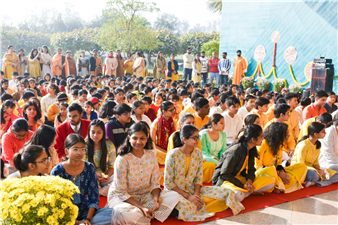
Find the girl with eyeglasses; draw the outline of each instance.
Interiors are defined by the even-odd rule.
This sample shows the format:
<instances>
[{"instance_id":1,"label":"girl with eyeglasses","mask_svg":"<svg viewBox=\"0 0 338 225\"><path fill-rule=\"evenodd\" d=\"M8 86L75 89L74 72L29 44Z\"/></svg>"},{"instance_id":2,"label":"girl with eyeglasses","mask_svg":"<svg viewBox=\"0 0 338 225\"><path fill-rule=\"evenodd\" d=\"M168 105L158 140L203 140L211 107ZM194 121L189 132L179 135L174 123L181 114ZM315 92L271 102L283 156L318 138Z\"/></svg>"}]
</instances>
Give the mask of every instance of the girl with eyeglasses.
<instances>
[{"instance_id":1,"label":"girl with eyeglasses","mask_svg":"<svg viewBox=\"0 0 338 225\"><path fill-rule=\"evenodd\" d=\"M161 191L160 186L160 172L155 152L150 150L151 140L149 137L149 129L146 123L142 121L132 125L128 133L128 136L123 145L118 150L114 168L114 180L108 195L108 206L114 209L114 214L112 220L117 224L139 224L138 221L150 225L151 219L155 218L162 222L167 219L170 214L174 216L175 212L174 208L178 201L179 197L177 193L170 191Z\"/></svg>"},{"instance_id":2,"label":"girl with eyeglasses","mask_svg":"<svg viewBox=\"0 0 338 225\"><path fill-rule=\"evenodd\" d=\"M99 209L99 191L98 182L94 165L91 163L83 160L86 151L85 142L81 135L75 134L74 133L67 136L64 145L68 159L52 169L51 175L58 176L62 178L67 179L74 183L79 189L81 193L73 195L73 203L78 206L79 210L77 219L76 220L76 224L80 224L91 225L91 224L110 225L111 221L112 209L105 208Z\"/></svg>"},{"instance_id":3,"label":"girl with eyeglasses","mask_svg":"<svg viewBox=\"0 0 338 225\"><path fill-rule=\"evenodd\" d=\"M175 108L172 102L166 101L165 101L161 103L161 115L155 119L151 125L151 137L153 141L156 145L156 150L158 158L158 161L160 165L164 165L165 163L165 159L167 151L168 141L169 138L172 133L175 132L175 128L176 126L174 122L173 117L175 112Z\"/></svg>"},{"instance_id":4,"label":"girl with eyeglasses","mask_svg":"<svg viewBox=\"0 0 338 225\"><path fill-rule=\"evenodd\" d=\"M44 148L47 155L50 159L50 162L48 170L49 175L52 169L52 168L58 165L59 161L57 153L54 147L54 146L56 142L56 132L54 128L48 125L41 125L36 131L29 142L26 143L25 146L34 145L38 145L43 147Z\"/></svg>"},{"instance_id":5,"label":"girl with eyeglasses","mask_svg":"<svg viewBox=\"0 0 338 225\"><path fill-rule=\"evenodd\" d=\"M13 160L14 165L17 170L16 172L8 176L8 178L21 178L30 176L43 175L47 174L50 164L50 159L44 150L45 149L41 146L35 145L29 145L21 150L20 152L15 154Z\"/></svg>"},{"instance_id":6,"label":"girl with eyeglasses","mask_svg":"<svg viewBox=\"0 0 338 225\"><path fill-rule=\"evenodd\" d=\"M165 167L164 182L165 190L172 190L180 194L180 199L175 208L179 211L178 219L181 219L185 221L202 221L214 215L214 213L223 211L229 207L230 207L235 215L245 208L243 206L235 197L235 193L229 189L220 187L208 186L203 186L202 182L203 176L203 158L202 151L197 148L199 140L199 136L198 129L192 125L184 125L180 131L180 137L174 140L174 149L169 152L166 157Z\"/></svg>"}]
</instances>

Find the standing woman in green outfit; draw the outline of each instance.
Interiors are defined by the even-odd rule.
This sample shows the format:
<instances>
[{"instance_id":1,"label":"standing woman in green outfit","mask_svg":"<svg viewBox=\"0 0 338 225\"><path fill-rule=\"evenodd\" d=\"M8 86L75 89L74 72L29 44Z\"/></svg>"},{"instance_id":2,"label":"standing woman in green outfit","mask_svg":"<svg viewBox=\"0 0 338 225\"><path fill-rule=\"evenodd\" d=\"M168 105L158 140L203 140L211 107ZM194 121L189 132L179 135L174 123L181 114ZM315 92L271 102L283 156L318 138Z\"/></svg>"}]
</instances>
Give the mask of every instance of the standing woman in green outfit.
<instances>
[{"instance_id":1,"label":"standing woman in green outfit","mask_svg":"<svg viewBox=\"0 0 338 225\"><path fill-rule=\"evenodd\" d=\"M220 114L213 114L210 119L208 124L202 127L201 131L199 132L201 143L203 155L203 159L208 162L211 162L217 165L223 153L226 149L227 145L227 140L226 133L223 131L225 126L224 121L224 117Z\"/></svg>"},{"instance_id":2,"label":"standing woman in green outfit","mask_svg":"<svg viewBox=\"0 0 338 225\"><path fill-rule=\"evenodd\" d=\"M156 62L157 74L157 78L162 79L160 78L165 78L165 73L167 69L166 65L166 61L164 57L163 56L163 52L161 51L159 51L157 57Z\"/></svg>"}]
</instances>

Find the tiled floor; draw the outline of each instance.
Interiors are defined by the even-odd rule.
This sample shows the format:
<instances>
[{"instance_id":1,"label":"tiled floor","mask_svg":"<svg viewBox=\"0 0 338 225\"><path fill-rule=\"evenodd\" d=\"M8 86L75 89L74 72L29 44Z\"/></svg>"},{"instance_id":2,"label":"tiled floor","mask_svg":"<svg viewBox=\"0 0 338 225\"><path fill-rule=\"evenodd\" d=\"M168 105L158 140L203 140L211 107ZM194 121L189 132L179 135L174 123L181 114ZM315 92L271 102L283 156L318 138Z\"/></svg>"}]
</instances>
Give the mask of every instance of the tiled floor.
<instances>
[{"instance_id":1,"label":"tiled floor","mask_svg":"<svg viewBox=\"0 0 338 225\"><path fill-rule=\"evenodd\" d=\"M243 224L331 224L338 225L338 190L334 191L290 202L242 214L225 218L220 220L203 223L204 225Z\"/></svg>"}]
</instances>

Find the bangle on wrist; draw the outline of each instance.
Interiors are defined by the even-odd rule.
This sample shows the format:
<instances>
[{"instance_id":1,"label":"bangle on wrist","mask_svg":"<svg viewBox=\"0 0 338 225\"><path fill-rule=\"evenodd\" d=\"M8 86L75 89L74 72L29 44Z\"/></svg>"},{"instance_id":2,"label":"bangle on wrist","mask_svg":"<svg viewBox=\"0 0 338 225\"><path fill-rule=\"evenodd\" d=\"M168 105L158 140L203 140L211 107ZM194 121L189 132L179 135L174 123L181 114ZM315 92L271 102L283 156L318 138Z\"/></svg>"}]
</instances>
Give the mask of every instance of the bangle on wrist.
<instances>
[{"instance_id":1,"label":"bangle on wrist","mask_svg":"<svg viewBox=\"0 0 338 225\"><path fill-rule=\"evenodd\" d=\"M88 220L90 222L92 220L87 217L86 220Z\"/></svg>"}]
</instances>

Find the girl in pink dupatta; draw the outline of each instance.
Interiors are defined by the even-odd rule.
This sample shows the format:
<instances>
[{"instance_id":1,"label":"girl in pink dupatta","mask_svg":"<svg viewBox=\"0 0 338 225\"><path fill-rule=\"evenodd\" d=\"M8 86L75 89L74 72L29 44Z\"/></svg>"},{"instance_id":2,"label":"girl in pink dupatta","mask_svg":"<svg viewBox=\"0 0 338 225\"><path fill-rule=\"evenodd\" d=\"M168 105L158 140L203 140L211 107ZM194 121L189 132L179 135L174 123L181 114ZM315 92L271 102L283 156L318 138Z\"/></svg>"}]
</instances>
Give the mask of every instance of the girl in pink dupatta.
<instances>
[{"instance_id":1,"label":"girl in pink dupatta","mask_svg":"<svg viewBox=\"0 0 338 225\"><path fill-rule=\"evenodd\" d=\"M174 112L175 114L175 109L173 103L172 103L168 101L165 101L161 103L161 115L153 121L152 125L151 126L151 137L153 141L156 145L156 150L159 164L164 166L167 149L168 140L170 136L175 130L175 124L173 120Z\"/></svg>"}]
</instances>

